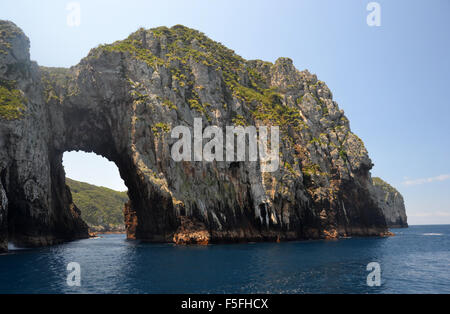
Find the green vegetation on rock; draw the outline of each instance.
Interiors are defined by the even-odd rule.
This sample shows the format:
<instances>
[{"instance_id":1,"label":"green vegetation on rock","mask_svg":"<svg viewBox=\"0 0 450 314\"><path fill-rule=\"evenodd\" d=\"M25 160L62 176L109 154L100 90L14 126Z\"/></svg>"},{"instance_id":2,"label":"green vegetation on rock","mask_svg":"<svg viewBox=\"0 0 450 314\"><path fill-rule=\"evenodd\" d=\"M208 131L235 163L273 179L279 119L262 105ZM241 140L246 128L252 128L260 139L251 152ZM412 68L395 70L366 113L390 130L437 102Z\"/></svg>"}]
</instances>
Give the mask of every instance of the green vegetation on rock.
<instances>
[{"instance_id":1,"label":"green vegetation on rock","mask_svg":"<svg viewBox=\"0 0 450 314\"><path fill-rule=\"evenodd\" d=\"M304 176L309 177L314 176L312 175L325 176L328 174L326 173L321 171L321 169L319 165L317 164L312 164L308 163L304 165L302 165L302 172Z\"/></svg>"},{"instance_id":2,"label":"green vegetation on rock","mask_svg":"<svg viewBox=\"0 0 450 314\"><path fill-rule=\"evenodd\" d=\"M174 84L172 89L181 95L180 89L184 89L186 101L190 108L205 116L207 120L212 121L208 113L210 105L202 101L199 92L204 90L204 86L194 86L193 63L200 64L211 68L221 74L224 82L232 96L248 104L253 118L272 125L278 125L285 132L285 136L289 137L286 128L291 125L297 130L306 127L298 109L283 104L283 98L276 88L270 88L260 68L269 68L273 65L269 62L256 61L246 61L232 50L227 48L220 43L213 41L204 34L200 32L181 25L177 25L171 28L161 27L146 30L142 28L130 35L127 39L107 45L102 45L90 52L90 56L98 57L102 52L109 52L126 53L139 60L146 62L150 67L155 68L159 66L167 68L170 72ZM163 105L171 109L177 108L170 100L164 100ZM147 46L152 39L157 38L159 45ZM134 97L143 100L144 95L138 95L134 90ZM236 119L237 124L242 124L242 119Z\"/></svg>"},{"instance_id":3,"label":"green vegetation on rock","mask_svg":"<svg viewBox=\"0 0 450 314\"><path fill-rule=\"evenodd\" d=\"M249 124L248 123L246 120L242 115L238 114L232 120L232 121L235 126L240 126L245 127Z\"/></svg>"},{"instance_id":4,"label":"green vegetation on rock","mask_svg":"<svg viewBox=\"0 0 450 314\"><path fill-rule=\"evenodd\" d=\"M103 230L105 231L123 228L124 222L123 209L125 204L128 200L127 192L119 192L104 187L100 187L66 178L66 183L70 188L72 193L73 201L77 207L81 210L82 219L92 228L96 230Z\"/></svg>"},{"instance_id":5,"label":"green vegetation on rock","mask_svg":"<svg viewBox=\"0 0 450 314\"><path fill-rule=\"evenodd\" d=\"M24 36L23 32L17 27L12 23L7 21L1 20L0 23L0 55L2 54L6 55L8 54L10 49L11 49L11 44L9 41L14 38L20 35Z\"/></svg>"},{"instance_id":6,"label":"green vegetation on rock","mask_svg":"<svg viewBox=\"0 0 450 314\"><path fill-rule=\"evenodd\" d=\"M167 133L171 130L169 125L165 123L156 123L152 128L153 133L158 136L164 134L162 133Z\"/></svg>"},{"instance_id":7,"label":"green vegetation on rock","mask_svg":"<svg viewBox=\"0 0 450 314\"><path fill-rule=\"evenodd\" d=\"M94 52L98 57L98 53L102 51L109 52L115 52L128 53L135 58L144 62L148 64L149 66L154 67L158 65L163 65L164 61L151 53L151 51L142 47L142 42L134 39L127 39L123 41L118 41L112 44L102 45L95 49Z\"/></svg>"},{"instance_id":8,"label":"green vegetation on rock","mask_svg":"<svg viewBox=\"0 0 450 314\"><path fill-rule=\"evenodd\" d=\"M80 91L76 84L75 79L73 75L69 69L65 68L49 67L45 67L41 66L40 69L42 76L41 76L44 87L44 94L46 102L49 102L53 100L57 102L62 102L66 97L70 97L78 95Z\"/></svg>"},{"instance_id":9,"label":"green vegetation on rock","mask_svg":"<svg viewBox=\"0 0 450 314\"><path fill-rule=\"evenodd\" d=\"M13 120L21 118L25 109L24 103L26 100L23 94L20 90L16 88L16 81L0 80L0 118L8 120Z\"/></svg>"},{"instance_id":10,"label":"green vegetation on rock","mask_svg":"<svg viewBox=\"0 0 450 314\"><path fill-rule=\"evenodd\" d=\"M171 100L167 99L165 99L162 104L164 106L172 110L176 110L177 108L177 107Z\"/></svg>"},{"instance_id":11,"label":"green vegetation on rock","mask_svg":"<svg viewBox=\"0 0 450 314\"><path fill-rule=\"evenodd\" d=\"M378 186L382 188L384 191L392 193L398 193L398 191L393 187L389 184L380 178L378 177L373 177L372 180L374 186Z\"/></svg>"}]
</instances>

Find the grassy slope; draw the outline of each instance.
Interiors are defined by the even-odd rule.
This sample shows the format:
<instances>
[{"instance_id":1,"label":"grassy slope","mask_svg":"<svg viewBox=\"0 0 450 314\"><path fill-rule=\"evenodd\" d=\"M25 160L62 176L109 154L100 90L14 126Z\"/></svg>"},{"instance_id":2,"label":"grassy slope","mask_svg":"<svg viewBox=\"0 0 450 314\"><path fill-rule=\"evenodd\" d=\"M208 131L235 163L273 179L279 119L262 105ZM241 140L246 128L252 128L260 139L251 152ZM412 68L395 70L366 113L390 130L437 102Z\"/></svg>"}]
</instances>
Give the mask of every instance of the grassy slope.
<instances>
[{"instance_id":1,"label":"grassy slope","mask_svg":"<svg viewBox=\"0 0 450 314\"><path fill-rule=\"evenodd\" d=\"M81 211L83 220L91 227L96 227L100 226L108 230L114 229L124 224L123 209L124 205L128 200L127 192L119 192L103 187L96 186L66 178L66 182L71 190L74 202Z\"/></svg>"}]
</instances>

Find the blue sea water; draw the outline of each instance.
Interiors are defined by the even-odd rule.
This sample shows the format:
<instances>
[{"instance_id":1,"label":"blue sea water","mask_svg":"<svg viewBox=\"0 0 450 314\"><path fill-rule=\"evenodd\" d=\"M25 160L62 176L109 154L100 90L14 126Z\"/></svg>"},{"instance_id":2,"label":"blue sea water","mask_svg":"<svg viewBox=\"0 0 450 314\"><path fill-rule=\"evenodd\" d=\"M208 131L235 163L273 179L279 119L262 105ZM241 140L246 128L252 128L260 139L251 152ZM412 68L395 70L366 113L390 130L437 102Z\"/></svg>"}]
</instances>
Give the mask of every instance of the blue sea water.
<instances>
[{"instance_id":1,"label":"blue sea water","mask_svg":"<svg viewBox=\"0 0 450 314\"><path fill-rule=\"evenodd\" d=\"M27 250L14 250L0 257L0 293L294 293L450 293L450 225L430 226L413 226L407 229L392 229L396 237L380 238L354 238L335 241L313 241L278 243L265 243L195 246L176 246L168 244L149 244L126 240L124 235L104 235L100 238L83 240L47 248ZM369 273L365 267L373 261L381 265L381 287L368 287L366 279ZM69 287L65 281L69 273L66 266L71 262L78 262L81 268L81 287Z\"/></svg>"}]
</instances>

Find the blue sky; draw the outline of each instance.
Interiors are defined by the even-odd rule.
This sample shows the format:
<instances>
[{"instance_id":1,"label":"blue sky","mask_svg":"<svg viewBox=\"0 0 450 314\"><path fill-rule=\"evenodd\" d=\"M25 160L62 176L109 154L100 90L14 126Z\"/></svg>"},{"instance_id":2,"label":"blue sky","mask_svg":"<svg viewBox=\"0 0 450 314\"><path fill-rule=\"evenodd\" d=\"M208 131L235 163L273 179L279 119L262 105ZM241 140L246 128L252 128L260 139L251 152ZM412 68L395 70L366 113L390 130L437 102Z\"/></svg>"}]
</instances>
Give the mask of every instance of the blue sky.
<instances>
[{"instance_id":1,"label":"blue sky","mask_svg":"<svg viewBox=\"0 0 450 314\"><path fill-rule=\"evenodd\" d=\"M0 19L12 20L26 32L31 41L31 57L41 65L67 67L76 64L95 46L124 38L140 27L149 28L164 25L182 24L200 30L213 39L221 42L245 58L273 61L282 56L292 58L297 68L308 69L328 84L341 108L345 110L353 131L362 138L375 165L372 174L383 178L397 188L405 197L410 224L450 223L450 147L448 138L450 110L448 92L450 80L450 0L417 1L411 0L377 1L381 6L381 27L369 27L366 22L368 1L346 0L277 1L251 0L242 1L232 0L175 1L103 0L77 1L81 8L81 24L77 27L68 27L66 5L72 1L50 0L17 0L0 2ZM115 166L85 154L65 154L64 163L69 177L117 189L125 189Z\"/></svg>"}]
</instances>

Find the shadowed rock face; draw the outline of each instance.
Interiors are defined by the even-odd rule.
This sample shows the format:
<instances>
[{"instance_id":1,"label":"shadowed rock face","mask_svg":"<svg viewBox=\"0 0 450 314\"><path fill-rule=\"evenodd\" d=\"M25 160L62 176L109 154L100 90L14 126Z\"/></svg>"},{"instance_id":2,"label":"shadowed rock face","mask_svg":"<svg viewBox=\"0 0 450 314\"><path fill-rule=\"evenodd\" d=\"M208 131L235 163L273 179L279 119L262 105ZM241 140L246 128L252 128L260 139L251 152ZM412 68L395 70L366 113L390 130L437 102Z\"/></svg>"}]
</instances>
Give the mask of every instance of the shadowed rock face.
<instances>
[{"instance_id":1,"label":"shadowed rock face","mask_svg":"<svg viewBox=\"0 0 450 314\"><path fill-rule=\"evenodd\" d=\"M43 97L43 88L40 71L37 65L29 60L29 40L13 23L0 21L0 250L6 250L8 239L19 245L32 246L48 245L87 236L87 225L81 220L79 211L72 202L70 190L65 186L65 176L62 166L61 154L53 148L53 129L49 114L49 108Z\"/></svg>"},{"instance_id":2,"label":"shadowed rock face","mask_svg":"<svg viewBox=\"0 0 450 314\"><path fill-rule=\"evenodd\" d=\"M11 22L0 22L0 80L10 94L17 96L16 106L0 112L0 237L4 245L8 239L23 245L43 245L87 236L87 229L71 199L70 191L65 184L62 156L65 151L79 150L97 153L116 163L129 191L130 202L124 208L129 238L160 242L199 243L228 241L282 240L316 238L335 238L341 236L386 234L387 228L382 210L370 193L372 164L362 141L350 131L349 122L339 108L327 86L307 71L297 71L289 58L280 58L274 64L257 60L247 61L197 31L181 26L138 31L125 40L93 49L78 65L69 69L39 67L28 59L28 38ZM194 118L203 118L203 126L216 125L223 129L230 125L280 126L280 169L273 173L261 173L261 162L175 162L171 157L171 148L176 140L171 138L169 130L179 124L192 128Z\"/></svg>"}]
</instances>

